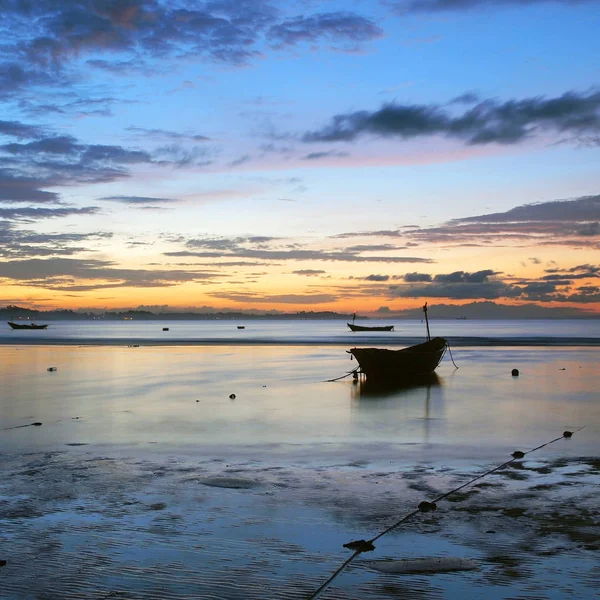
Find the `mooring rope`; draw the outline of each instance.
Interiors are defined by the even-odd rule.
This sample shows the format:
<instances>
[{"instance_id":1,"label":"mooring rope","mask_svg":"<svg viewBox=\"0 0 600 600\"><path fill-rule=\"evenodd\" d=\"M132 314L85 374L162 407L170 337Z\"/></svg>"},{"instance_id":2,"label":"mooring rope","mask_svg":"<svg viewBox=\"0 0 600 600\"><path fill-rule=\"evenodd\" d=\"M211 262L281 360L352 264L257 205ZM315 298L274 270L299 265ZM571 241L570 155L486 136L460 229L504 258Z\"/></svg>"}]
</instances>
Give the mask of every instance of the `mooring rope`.
<instances>
[{"instance_id":1,"label":"mooring rope","mask_svg":"<svg viewBox=\"0 0 600 600\"><path fill-rule=\"evenodd\" d=\"M417 508L403 517L393 524L369 540L357 540L349 542L343 545L344 547L354 551L354 552L324 583L307 598L307 600L316 600L356 557L365 552L373 551L375 547L372 543L412 518L420 512L429 512L434 511L437 507L437 503L462 489L487 476L504 468L515 461L523 458L527 455L553 443L565 438L571 438L574 433L579 431L586 426L583 426L573 431L564 431L562 435L524 452L519 450L513 451L511 459L477 476L465 483L437 497L430 502L426 501L420 502Z\"/></svg>"},{"instance_id":2,"label":"mooring rope","mask_svg":"<svg viewBox=\"0 0 600 600\"><path fill-rule=\"evenodd\" d=\"M325 382L334 382L345 378L349 376L359 372L360 367L356 367L356 368L339 377L333 379L322 381Z\"/></svg>"},{"instance_id":3,"label":"mooring rope","mask_svg":"<svg viewBox=\"0 0 600 600\"><path fill-rule=\"evenodd\" d=\"M6 431L14 429L29 427L33 426L38 427L38 426L42 426L42 422L35 422L33 423L10 427L2 429L2 431Z\"/></svg>"},{"instance_id":4,"label":"mooring rope","mask_svg":"<svg viewBox=\"0 0 600 600\"><path fill-rule=\"evenodd\" d=\"M449 352L451 360L455 368L457 369L459 368L456 364L453 358L451 348L449 342L447 342L447 348Z\"/></svg>"}]
</instances>

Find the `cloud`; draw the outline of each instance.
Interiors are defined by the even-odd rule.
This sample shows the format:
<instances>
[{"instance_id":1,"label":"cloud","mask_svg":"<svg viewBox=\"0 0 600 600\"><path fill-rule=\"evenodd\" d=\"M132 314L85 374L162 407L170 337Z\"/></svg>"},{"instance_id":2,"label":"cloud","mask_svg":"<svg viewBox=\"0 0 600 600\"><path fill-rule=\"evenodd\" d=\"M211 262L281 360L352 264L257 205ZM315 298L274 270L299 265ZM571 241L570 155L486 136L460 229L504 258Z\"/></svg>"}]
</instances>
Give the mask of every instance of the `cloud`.
<instances>
[{"instance_id":1,"label":"cloud","mask_svg":"<svg viewBox=\"0 0 600 600\"><path fill-rule=\"evenodd\" d=\"M403 246L399 246L391 244L358 244L360 245L349 246L343 249L346 251L351 252L370 252L393 251L407 249Z\"/></svg>"},{"instance_id":2,"label":"cloud","mask_svg":"<svg viewBox=\"0 0 600 600\"><path fill-rule=\"evenodd\" d=\"M402 277L395 276L391 279L401 279L404 283L390 285L386 288L369 288L365 293L369 295L377 294L391 298L446 298L454 300L477 299L518 299L524 301L563 302L577 302L576 298L582 298L581 302L591 303L597 301L598 287L588 282L576 289L572 288L575 280L600 279L600 266L584 264L564 269L546 269L547 274L535 279L524 281L516 281L513 277L503 276L500 272L488 269L473 272L457 271L433 275L417 272L407 273Z\"/></svg>"},{"instance_id":3,"label":"cloud","mask_svg":"<svg viewBox=\"0 0 600 600\"><path fill-rule=\"evenodd\" d=\"M347 157L349 154L345 152L335 152L329 151L327 152L312 152L300 158L303 160L317 160L325 158L336 157Z\"/></svg>"},{"instance_id":4,"label":"cloud","mask_svg":"<svg viewBox=\"0 0 600 600\"><path fill-rule=\"evenodd\" d=\"M101 200L115 202L132 205L142 205L155 204L174 203L179 201L177 199L169 198L144 197L139 196L110 196L98 198Z\"/></svg>"},{"instance_id":5,"label":"cloud","mask_svg":"<svg viewBox=\"0 0 600 600\"><path fill-rule=\"evenodd\" d=\"M158 148L153 153L135 148L127 148L119 145L87 144L70 135L51 135L39 126L26 126L17 122L3 122L5 134L15 137L28 137L26 142L11 142L0 145L0 158L4 165L0 170L0 203L30 202L35 203L60 203L60 195L44 188L94 183L106 183L129 177L131 168L143 164L154 164L164 166L179 166L196 161L198 156L206 156L206 149L184 151L179 148Z\"/></svg>"},{"instance_id":6,"label":"cloud","mask_svg":"<svg viewBox=\"0 0 600 600\"><path fill-rule=\"evenodd\" d=\"M14 222L0 221L0 255L4 258L20 258L50 256L71 256L80 252L89 251L87 247L72 245L99 240L112 238L112 233L105 232L77 233L46 234L17 228Z\"/></svg>"},{"instance_id":7,"label":"cloud","mask_svg":"<svg viewBox=\"0 0 600 600\"><path fill-rule=\"evenodd\" d=\"M91 215L100 213L100 208L92 206L91 207L73 208L75 207L55 208L25 207L5 208L0 208L0 218L5 219L29 222L36 221L41 219L56 218L77 215Z\"/></svg>"},{"instance_id":8,"label":"cloud","mask_svg":"<svg viewBox=\"0 0 600 600\"><path fill-rule=\"evenodd\" d=\"M25 124L18 121L0 121L0 135L10 136L22 139L28 139L41 137L43 135L44 131L40 126Z\"/></svg>"},{"instance_id":9,"label":"cloud","mask_svg":"<svg viewBox=\"0 0 600 600\"><path fill-rule=\"evenodd\" d=\"M0 204L12 203L29 202L46 204L47 203L58 203L60 196L56 193L39 189L47 184L53 184L50 180L38 179L25 175L19 175L14 168L10 169L0 168Z\"/></svg>"},{"instance_id":10,"label":"cloud","mask_svg":"<svg viewBox=\"0 0 600 600\"><path fill-rule=\"evenodd\" d=\"M461 271L452 272L454 273L436 275L434 278L434 282L449 283L482 283L487 282L490 276L499 274L491 270L484 270L472 273Z\"/></svg>"},{"instance_id":11,"label":"cloud","mask_svg":"<svg viewBox=\"0 0 600 600\"><path fill-rule=\"evenodd\" d=\"M10 280L12 284L62 291L86 291L111 288L132 287L146 288L151 287L167 287L186 282L200 282L224 276L213 271L154 270L114 268L112 262L103 260L58 258L43 259L31 258L32 259L7 261L0 263L0 278Z\"/></svg>"},{"instance_id":12,"label":"cloud","mask_svg":"<svg viewBox=\"0 0 600 600\"><path fill-rule=\"evenodd\" d=\"M370 20L350 12L319 13L307 17L299 16L270 27L267 36L276 46L289 46L307 42L316 42L322 39L332 42L348 41L355 42L361 42L368 41L382 37L383 30Z\"/></svg>"},{"instance_id":13,"label":"cloud","mask_svg":"<svg viewBox=\"0 0 600 600\"><path fill-rule=\"evenodd\" d=\"M422 273L414 272L412 273L406 273L404 276L404 281L409 283L422 282L428 282L432 281L432 276L428 274Z\"/></svg>"},{"instance_id":14,"label":"cloud","mask_svg":"<svg viewBox=\"0 0 600 600\"><path fill-rule=\"evenodd\" d=\"M480 101L479 95L473 92L467 92L460 95L451 100L449 104L474 104Z\"/></svg>"},{"instance_id":15,"label":"cloud","mask_svg":"<svg viewBox=\"0 0 600 600\"><path fill-rule=\"evenodd\" d=\"M588 4L597 2L599 0L387 0L386 4L393 7L395 11L401 14L408 13L451 12L466 11L480 7L483 8L504 8L508 6L520 7L541 4L562 4L570 6L575 6L581 4Z\"/></svg>"},{"instance_id":16,"label":"cloud","mask_svg":"<svg viewBox=\"0 0 600 600\"><path fill-rule=\"evenodd\" d=\"M339 239L359 237L401 237L405 234L399 230L379 230L375 231L349 232L329 236L333 239Z\"/></svg>"},{"instance_id":17,"label":"cloud","mask_svg":"<svg viewBox=\"0 0 600 600\"><path fill-rule=\"evenodd\" d=\"M577 222L596 221L600 220L600 195L586 196L570 200L559 200L519 206L502 213L494 213L456 219L451 223L469 223L473 222L482 223L543 222L547 221L560 222Z\"/></svg>"},{"instance_id":18,"label":"cloud","mask_svg":"<svg viewBox=\"0 0 600 600\"><path fill-rule=\"evenodd\" d=\"M182 257L216 258L239 257L266 260L284 261L288 260L299 261L333 261L346 262L415 263L434 263L432 259L416 257L378 256L362 256L358 254L332 251L310 250L258 250L238 248L225 252L213 252L207 251L203 252L181 251L165 252L165 256Z\"/></svg>"},{"instance_id":19,"label":"cloud","mask_svg":"<svg viewBox=\"0 0 600 600\"><path fill-rule=\"evenodd\" d=\"M129 104L133 103L132 101L120 100L110 97L97 98L87 97L78 97L74 100L63 102L58 101L40 102L40 98L35 94L31 94L33 95L20 97L18 103L19 109L28 115L37 117L51 115L68 115L78 118L94 116L95 117L108 117L112 116L112 105L116 103L125 104ZM74 91L69 94L75 96Z\"/></svg>"},{"instance_id":20,"label":"cloud","mask_svg":"<svg viewBox=\"0 0 600 600\"><path fill-rule=\"evenodd\" d=\"M244 155L234 160L229 163L229 166L233 167L242 165L250 161L253 158L249 155Z\"/></svg>"},{"instance_id":21,"label":"cloud","mask_svg":"<svg viewBox=\"0 0 600 600\"><path fill-rule=\"evenodd\" d=\"M165 0L43 0L28 2L10 1L2 3L3 26L14 41L0 48L0 94L6 96L18 93L33 85L66 88L80 76L76 68L100 69L119 75L134 73L153 74L157 58L167 65L170 61L198 59L211 63L239 66L245 65L262 56L265 45L277 48L324 40L332 44L341 44L367 42L382 35L380 28L371 21L352 12L334 12L295 16L282 14L282 7L268 0L180 0L176 3Z\"/></svg>"},{"instance_id":22,"label":"cloud","mask_svg":"<svg viewBox=\"0 0 600 600\"><path fill-rule=\"evenodd\" d=\"M212 158L217 152L216 148L204 147L197 147L188 148L183 145L174 143L158 147L153 150L153 155L158 165L173 165L178 167L193 166L207 166L213 164Z\"/></svg>"},{"instance_id":23,"label":"cloud","mask_svg":"<svg viewBox=\"0 0 600 600\"><path fill-rule=\"evenodd\" d=\"M567 269L551 268L544 271L551 274L541 278L549 280L557 278L567 277L570 279L577 279L600 278L600 266L586 264L582 265L578 265Z\"/></svg>"},{"instance_id":24,"label":"cloud","mask_svg":"<svg viewBox=\"0 0 600 600\"><path fill-rule=\"evenodd\" d=\"M282 242L281 238L262 236L253 236L249 237L223 238L202 238L186 240L185 245L188 250L166 252L165 256L180 257L219 258L247 258L259 260L280 261L308 261L312 260L327 261L358 262L403 263L433 263L432 259L416 257L383 256L363 256L361 252L376 250L393 250L397 248L389 245L371 246L359 246L337 250L319 250L305 249L295 246L285 246L281 248L273 248L269 245L275 241Z\"/></svg>"},{"instance_id":25,"label":"cloud","mask_svg":"<svg viewBox=\"0 0 600 600\"><path fill-rule=\"evenodd\" d=\"M371 112L365 110L335 115L328 125L319 130L305 133L302 137L304 142L350 142L366 135L405 139L437 135L458 139L472 145L495 144L515 144L530 138L540 132L547 131L577 135L587 135L600 132L600 91L586 93L567 92L561 96L549 99L538 97L502 102L495 100L484 100L460 114L455 114L440 105L405 105L393 103L385 104L381 109Z\"/></svg>"},{"instance_id":26,"label":"cloud","mask_svg":"<svg viewBox=\"0 0 600 600\"><path fill-rule=\"evenodd\" d=\"M302 269L304 270L300 270L292 271L293 274L305 276L314 276L324 274L327 272L323 270L313 269Z\"/></svg>"},{"instance_id":27,"label":"cloud","mask_svg":"<svg viewBox=\"0 0 600 600\"><path fill-rule=\"evenodd\" d=\"M389 296L393 298L421 298L425 297L438 298L449 298L457 300L470 299L486 299L515 298L522 294L521 288L504 282L496 277L497 273L491 270L485 270L472 273L460 271L446 274L437 274L430 283L423 278L417 278L424 283L412 283L389 286Z\"/></svg>"},{"instance_id":28,"label":"cloud","mask_svg":"<svg viewBox=\"0 0 600 600\"><path fill-rule=\"evenodd\" d=\"M213 297L242 303L295 304L304 304L309 305L329 303L337 300L337 296L330 294L298 294L262 295L255 293L235 293L216 292L209 294Z\"/></svg>"},{"instance_id":29,"label":"cloud","mask_svg":"<svg viewBox=\"0 0 600 600\"><path fill-rule=\"evenodd\" d=\"M372 274L362 278L366 281L383 282L390 280L389 279L389 275L384 275Z\"/></svg>"},{"instance_id":30,"label":"cloud","mask_svg":"<svg viewBox=\"0 0 600 600\"><path fill-rule=\"evenodd\" d=\"M600 243L600 194L567 200L558 200L534 204L521 205L504 212L485 214L454 219L441 226L404 231L404 236L408 239L421 243L442 244L454 246L471 244L488 245L501 243L512 244L517 240L526 245L565 245L577 247L594 247Z\"/></svg>"},{"instance_id":31,"label":"cloud","mask_svg":"<svg viewBox=\"0 0 600 600\"><path fill-rule=\"evenodd\" d=\"M184 133L154 128L147 128L130 126L125 130L145 137L147 137L154 139L158 138L181 141L202 142L209 141L212 139L200 134L188 133Z\"/></svg>"}]
</instances>

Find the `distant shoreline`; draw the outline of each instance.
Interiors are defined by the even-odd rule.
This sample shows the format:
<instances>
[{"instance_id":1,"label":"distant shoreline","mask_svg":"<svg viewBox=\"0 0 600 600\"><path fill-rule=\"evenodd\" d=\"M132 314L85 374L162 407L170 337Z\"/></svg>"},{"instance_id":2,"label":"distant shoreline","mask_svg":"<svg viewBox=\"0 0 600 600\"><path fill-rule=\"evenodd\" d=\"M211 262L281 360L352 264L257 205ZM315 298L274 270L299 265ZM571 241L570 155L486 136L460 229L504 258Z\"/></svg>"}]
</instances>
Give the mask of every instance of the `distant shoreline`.
<instances>
[{"instance_id":1,"label":"distant shoreline","mask_svg":"<svg viewBox=\"0 0 600 600\"><path fill-rule=\"evenodd\" d=\"M0 338L0 346L44 346L119 347L141 348L145 347L240 346L248 347L253 346L338 346L342 347L367 346L403 347L423 342L423 337L382 338L362 337L340 339L289 339L250 338L244 339L225 338L201 339L172 339L166 340L142 338L91 338L87 339L65 338L28 338L14 335L6 338ZM448 337L451 347L558 347L600 347L600 338L536 337L517 338L471 337Z\"/></svg>"}]
</instances>

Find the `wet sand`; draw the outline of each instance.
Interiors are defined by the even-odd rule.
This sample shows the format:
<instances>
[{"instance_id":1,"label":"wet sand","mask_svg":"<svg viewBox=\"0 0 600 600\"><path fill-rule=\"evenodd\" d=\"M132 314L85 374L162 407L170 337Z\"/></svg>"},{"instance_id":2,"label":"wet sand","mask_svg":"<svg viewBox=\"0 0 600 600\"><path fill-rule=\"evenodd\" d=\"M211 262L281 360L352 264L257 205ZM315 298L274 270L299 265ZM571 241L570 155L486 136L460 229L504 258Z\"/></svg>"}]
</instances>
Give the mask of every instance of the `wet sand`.
<instances>
[{"instance_id":1,"label":"wet sand","mask_svg":"<svg viewBox=\"0 0 600 600\"><path fill-rule=\"evenodd\" d=\"M556 442L440 502L436 512L421 514L376 542L375 551L361 555L321 598L593 598L599 586L600 509L596 498L600 474L597 350L465 349L455 353L460 370L445 362L439 369L439 382L413 389L374 392L348 380L320 383L351 368L348 358L335 348L120 348L1 348L3 392L0 402L0 552L0 599L307 598L350 554L342 544L375 535L414 508L506 460L515 449L526 450L560 435L564 429L587 426L572 438ZM467 560L472 569L411 573L401 559L444 558ZM514 366L522 370L519 379L509 376Z\"/></svg>"}]
</instances>

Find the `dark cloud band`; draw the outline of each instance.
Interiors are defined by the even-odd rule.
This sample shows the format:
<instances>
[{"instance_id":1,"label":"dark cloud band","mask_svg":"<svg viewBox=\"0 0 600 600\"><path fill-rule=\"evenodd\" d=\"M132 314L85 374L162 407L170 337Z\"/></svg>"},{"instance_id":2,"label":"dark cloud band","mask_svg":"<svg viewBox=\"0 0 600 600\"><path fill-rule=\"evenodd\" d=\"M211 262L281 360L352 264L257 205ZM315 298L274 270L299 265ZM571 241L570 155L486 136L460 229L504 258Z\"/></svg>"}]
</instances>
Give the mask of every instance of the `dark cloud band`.
<instances>
[{"instance_id":1,"label":"dark cloud band","mask_svg":"<svg viewBox=\"0 0 600 600\"><path fill-rule=\"evenodd\" d=\"M304 142L351 142L365 135L405 139L436 135L463 140L468 144L479 145L494 143L505 144L515 144L533 136L542 130L578 136L600 133L600 91L586 93L568 92L559 97L547 99L538 97L502 102L495 100L481 101L461 114L455 114L442 105L405 105L394 103L387 104L377 111L358 111L334 116L329 124L319 130L305 133L302 137Z\"/></svg>"}]
</instances>

